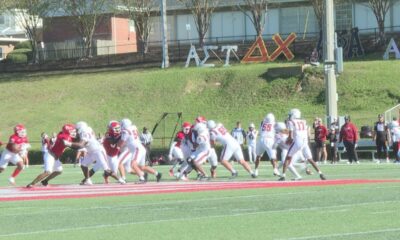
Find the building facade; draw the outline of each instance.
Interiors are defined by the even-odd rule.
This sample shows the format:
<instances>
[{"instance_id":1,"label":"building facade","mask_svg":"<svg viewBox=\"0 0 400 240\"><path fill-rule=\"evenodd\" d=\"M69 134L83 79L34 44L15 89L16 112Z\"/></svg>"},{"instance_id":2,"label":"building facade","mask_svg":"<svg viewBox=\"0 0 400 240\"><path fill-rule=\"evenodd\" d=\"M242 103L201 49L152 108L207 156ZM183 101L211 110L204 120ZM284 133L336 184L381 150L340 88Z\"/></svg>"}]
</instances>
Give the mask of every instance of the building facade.
<instances>
[{"instance_id":1,"label":"building facade","mask_svg":"<svg viewBox=\"0 0 400 240\"><path fill-rule=\"evenodd\" d=\"M313 9L309 1L305 0L269 0L268 10L265 18L264 36L268 37L278 33L284 35L294 32L303 37L314 37L318 34L319 30L318 22ZM241 11L235 6L238 1L226 0L221 0L219 5L215 10L213 14L211 25L207 34L206 42L235 41L246 40L255 38L256 33L250 19ZM336 26L336 30L348 30L354 27L358 27L361 33L369 33L377 31L378 26L373 12L367 5L367 1L362 2L352 3L345 2L335 5ZM172 43L177 42L182 43L195 42L198 36L192 14L187 10L185 6L175 0L169 0L167 5L168 13L168 23L169 41ZM395 0L394 6L389 11L386 17L385 25L388 31L395 31L400 32L400 0ZM160 17L153 17L153 28L150 41L156 44L161 41ZM186 24L190 24L190 30L187 30Z\"/></svg>"}]
</instances>

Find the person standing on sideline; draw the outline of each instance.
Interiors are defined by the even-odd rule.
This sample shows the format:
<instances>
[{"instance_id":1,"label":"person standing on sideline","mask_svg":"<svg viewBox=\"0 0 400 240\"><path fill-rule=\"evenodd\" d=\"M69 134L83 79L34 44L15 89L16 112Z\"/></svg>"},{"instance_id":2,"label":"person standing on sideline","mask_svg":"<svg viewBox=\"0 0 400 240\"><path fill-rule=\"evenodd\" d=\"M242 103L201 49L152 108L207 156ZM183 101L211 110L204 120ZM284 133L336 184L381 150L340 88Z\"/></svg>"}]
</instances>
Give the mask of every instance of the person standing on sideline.
<instances>
[{"instance_id":1,"label":"person standing on sideline","mask_svg":"<svg viewBox=\"0 0 400 240\"><path fill-rule=\"evenodd\" d=\"M328 132L326 127L323 124L321 118L316 118L316 120L314 123L314 136L316 151L316 162L322 162L322 158L325 164L326 164L327 158L327 154L325 142L327 137Z\"/></svg>"},{"instance_id":2,"label":"person standing on sideline","mask_svg":"<svg viewBox=\"0 0 400 240\"><path fill-rule=\"evenodd\" d=\"M256 144L258 133L258 132L255 128L254 122L249 125L249 129L246 134L246 141L248 150L249 160L250 163L254 163L255 160L257 155L256 154Z\"/></svg>"},{"instance_id":3,"label":"person standing on sideline","mask_svg":"<svg viewBox=\"0 0 400 240\"><path fill-rule=\"evenodd\" d=\"M376 143L377 151L378 158L377 163L381 163L383 158L385 158L387 163L389 163L390 162L388 152L387 150L388 146L387 144L389 139L389 131L388 127L384 121L383 115L379 113L378 117L378 121L375 124L373 134L373 139Z\"/></svg>"},{"instance_id":4,"label":"person standing on sideline","mask_svg":"<svg viewBox=\"0 0 400 240\"><path fill-rule=\"evenodd\" d=\"M338 159L338 143L337 145L338 140L336 130L337 129L333 126L332 126L329 132L327 137L329 140L330 150L331 164L333 164L337 163Z\"/></svg>"},{"instance_id":5,"label":"person standing on sideline","mask_svg":"<svg viewBox=\"0 0 400 240\"><path fill-rule=\"evenodd\" d=\"M140 135L140 140L145 148L146 148L146 162L150 164L151 164L150 153L151 155L151 144L153 140L152 134L148 131L147 127L144 127L142 133Z\"/></svg>"},{"instance_id":6,"label":"person standing on sideline","mask_svg":"<svg viewBox=\"0 0 400 240\"><path fill-rule=\"evenodd\" d=\"M395 117L390 124L389 128L390 130L390 137L393 153L395 157L395 163L400 163L400 158L397 153L398 153L399 147L399 143L400 139L398 137L398 129L399 123L396 117Z\"/></svg>"},{"instance_id":7,"label":"person standing on sideline","mask_svg":"<svg viewBox=\"0 0 400 240\"><path fill-rule=\"evenodd\" d=\"M241 147L243 146L246 136L245 130L241 128L241 123L239 120L236 124L236 127L231 131L231 135L237 140Z\"/></svg>"},{"instance_id":8,"label":"person standing on sideline","mask_svg":"<svg viewBox=\"0 0 400 240\"><path fill-rule=\"evenodd\" d=\"M348 154L348 164L352 164L354 162L353 161L358 164L359 164L357 152L355 150L357 146L358 136L358 130L356 126L351 122L350 116L345 116L345 124L341 127L340 134L339 142L343 142L344 145Z\"/></svg>"}]
</instances>

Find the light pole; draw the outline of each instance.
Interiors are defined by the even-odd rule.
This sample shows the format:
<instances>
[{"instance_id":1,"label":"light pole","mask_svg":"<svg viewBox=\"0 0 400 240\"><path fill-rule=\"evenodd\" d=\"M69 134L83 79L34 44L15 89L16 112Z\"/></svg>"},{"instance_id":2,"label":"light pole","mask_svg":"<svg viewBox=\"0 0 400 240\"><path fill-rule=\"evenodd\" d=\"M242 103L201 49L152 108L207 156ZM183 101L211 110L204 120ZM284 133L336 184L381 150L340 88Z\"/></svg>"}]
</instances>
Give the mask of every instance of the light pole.
<instances>
[{"instance_id":1,"label":"light pole","mask_svg":"<svg viewBox=\"0 0 400 240\"><path fill-rule=\"evenodd\" d=\"M324 59L325 80L326 88L326 108L328 119L329 125L332 121L332 119L338 117L337 104L338 99L337 95L337 91L335 71L335 67L334 44L334 7L333 0L325 0L325 41L326 41Z\"/></svg>"},{"instance_id":2,"label":"light pole","mask_svg":"<svg viewBox=\"0 0 400 240\"><path fill-rule=\"evenodd\" d=\"M160 0L161 6L161 19L162 25L161 23L162 37L162 47L163 57L162 64L162 68L168 68L169 66L168 46L167 37L167 23L166 4L166 0Z\"/></svg>"}]
</instances>

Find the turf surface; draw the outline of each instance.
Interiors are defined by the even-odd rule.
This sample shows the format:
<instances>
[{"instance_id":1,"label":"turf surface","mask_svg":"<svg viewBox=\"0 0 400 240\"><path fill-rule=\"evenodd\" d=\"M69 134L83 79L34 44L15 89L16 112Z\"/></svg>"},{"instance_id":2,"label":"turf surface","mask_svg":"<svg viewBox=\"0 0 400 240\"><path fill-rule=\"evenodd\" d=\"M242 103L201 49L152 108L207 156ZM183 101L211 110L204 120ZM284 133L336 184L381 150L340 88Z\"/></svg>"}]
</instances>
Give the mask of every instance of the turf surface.
<instances>
[{"instance_id":1,"label":"turf surface","mask_svg":"<svg viewBox=\"0 0 400 240\"><path fill-rule=\"evenodd\" d=\"M139 195L91 198L1 202L0 209L1 232L0 239L177 239L364 239L397 239L400 233L398 206L400 202L400 186L398 182L388 183L302 187L248 189L148 195ZM390 164L373 164L369 162L363 162L359 165L322 165L321 167L329 179L390 179L399 180L400 165ZM80 170L66 164L64 174L54 181L53 184L77 184L81 178ZM28 182L42 170L34 165L18 176L17 181L20 186ZM218 170L220 180L234 182L253 181L242 169L238 178L230 181L227 173L221 166ZM275 180L270 167L264 164L257 181ZM14 189L6 186L6 180L12 169L8 168L6 172L0 175L1 189ZM173 182L172 178L167 176L167 169L164 165L157 168L165 174L164 182ZM316 174L304 177L304 181L317 180ZM101 183L100 173L94 179L96 183ZM133 176L129 176L130 182L137 179Z\"/></svg>"}]
</instances>

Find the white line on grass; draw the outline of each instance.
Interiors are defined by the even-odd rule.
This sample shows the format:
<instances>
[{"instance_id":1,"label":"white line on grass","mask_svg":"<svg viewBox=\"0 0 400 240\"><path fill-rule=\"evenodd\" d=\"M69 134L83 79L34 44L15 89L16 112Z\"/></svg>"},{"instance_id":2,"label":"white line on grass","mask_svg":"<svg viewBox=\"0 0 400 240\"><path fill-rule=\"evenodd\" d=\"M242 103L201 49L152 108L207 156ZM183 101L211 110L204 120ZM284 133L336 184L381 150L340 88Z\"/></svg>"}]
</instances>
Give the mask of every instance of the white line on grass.
<instances>
[{"instance_id":1,"label":"white line on grass","mask_svg":"<svg viewBox=\"0 0 400 240\"><path fill-rule=\"evenodd\" d=\"M370 231L360 232L350 232L346 233L330 234L326 235L310 236L301 237L289 238L282 238L276 240L302 240L317 239L328 238L343 237L359 235L377 234L379 233L398 232L400 232L400 228L393 228L389 229L386 229Z\"/></svg>"},{"instance_id":2,"label":"white line on grass","mask_svg":"<svg viewBox=\"0 0 400 240\"><path fill-rule=\"evenodd\" d=\"M132 225L149 224L169 222L176 221L189 221L214 218L234 217L238 217L250 215L266 214L273 213L293 212L300 211L311 211L338 208L359 206L361 205L378 204L395 203L400 201L377 201L375 202L362 203L352 204L348 204L332 206L319 207L299 208L295 208L280 210L274 210L262 211L246 213L241 213L225 214L210 216L211 215L197 217L177 218L158 220L143 221L123 223L113 224L103 224L90 226L86 226L70 228L63 228L43 230L26 232L10 233L6 234L0 234L0 238L4 238L11 237L38 234L56 233L63 232L76 231L94 229L98 229L114 227L119 227ZM288 240L315 239L321 238L321 236L313 237L315 236L308 236L310 237L285 239ZM323 235L322 238L340 236L345 236L347 235L342 235ZM397 228L396 231L400 231L400 228ZM355 235L356 233L346 233Z\"/></svg>"}]
</instances>

